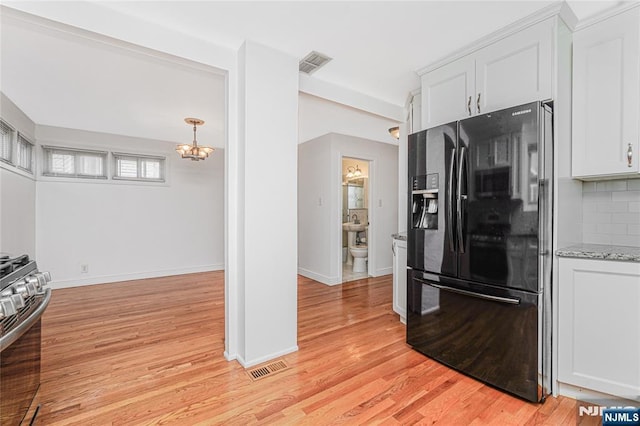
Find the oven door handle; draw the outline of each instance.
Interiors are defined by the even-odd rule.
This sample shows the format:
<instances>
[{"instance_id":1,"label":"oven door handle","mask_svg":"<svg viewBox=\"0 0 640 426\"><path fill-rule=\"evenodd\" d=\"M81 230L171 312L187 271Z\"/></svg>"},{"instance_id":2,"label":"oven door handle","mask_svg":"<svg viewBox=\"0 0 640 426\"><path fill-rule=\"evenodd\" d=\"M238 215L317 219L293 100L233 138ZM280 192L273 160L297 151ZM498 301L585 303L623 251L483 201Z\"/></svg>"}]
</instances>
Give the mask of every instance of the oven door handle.
<instances>
[{"instance_id":1,"label":"oven door handle","mask_svg":"<svg viewBox=\"0 0 640 426\"><path fill-rule=\"evenodd\" d=\"M40 304L19 326L0 338L0 351L2 351L17 340L31 328L42 315L50 302L51 296L51 288L45 289L44 298Z\"/></svg>"},{"instance_id":2,"label":"oven door handle","mask_svg":"<svg viewBox=\"0 0 640 426\"><path fill-rule=\"evenodd\" d=\"M443 285L429 282L427 284L439 289L452 292L457 293L464 295L497 302L512 304L516 305L520 304L520 300L515 298L510 298L490 295L486 294L478 293L466 290L459 289Z\"/></svg>"}]
</instances>

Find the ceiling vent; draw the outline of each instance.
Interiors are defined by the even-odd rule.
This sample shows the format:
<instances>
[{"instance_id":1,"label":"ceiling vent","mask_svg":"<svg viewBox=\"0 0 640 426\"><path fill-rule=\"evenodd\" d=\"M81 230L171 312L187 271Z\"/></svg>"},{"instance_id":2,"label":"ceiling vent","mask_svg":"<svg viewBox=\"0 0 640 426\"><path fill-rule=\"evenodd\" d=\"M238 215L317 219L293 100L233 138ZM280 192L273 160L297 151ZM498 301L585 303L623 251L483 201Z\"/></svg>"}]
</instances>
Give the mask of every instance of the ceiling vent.
<instances>
[{"instance_id":1,"label":"ceiling vent","mask_svg":"<svg viewBox=\"0 0 640 426\"><path fill-rule=\"evenodd\" d=\"M299 62L299 71L307 74L311 74L324 65L329 62L332 58L315 51L312 51Z\"/></svg>"}]
</instances>

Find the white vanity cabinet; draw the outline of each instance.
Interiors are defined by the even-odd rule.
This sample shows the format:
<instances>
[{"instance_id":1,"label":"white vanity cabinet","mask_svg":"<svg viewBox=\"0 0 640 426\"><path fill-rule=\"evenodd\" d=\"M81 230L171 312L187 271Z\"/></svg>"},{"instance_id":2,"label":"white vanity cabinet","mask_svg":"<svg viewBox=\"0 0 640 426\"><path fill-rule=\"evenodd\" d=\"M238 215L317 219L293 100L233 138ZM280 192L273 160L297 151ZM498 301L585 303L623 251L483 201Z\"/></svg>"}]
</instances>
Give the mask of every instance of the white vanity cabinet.
<instances>
[{"instance_id":1,"label":"white vanity cabinet","mask_svg":"<svg viewBox=\"0 0 640 426\"><path fill-rule=\"evenodd\" d=\"M578 387L621 397L640 395L640 263L635 262L566 258L559 258L559 275L558 294L559 298L558 339L558 382Z\"/></svg>"},{"instance_id":2,"label":"white vanity cabinet","mask_svg":"<svg viewBox=\"0 0 640 426\"><path fill-rule=\"evenodd\" d=\"M422 128L424 129L470 116L538 100L552 99L553 63L553 43L558 17L552 17L497 40L462 57L425 72L421 75L422 89Z\"/></svg>"},{"instance_id":3,"label":"white vanity cabinet","mask_svg":"<svg viewBox=\"0 0 640 426\"><path fill-rule=\"evenodd\" d=\"M406 301L407 279L407 245L406 240L397 239L393 238L393 255L393 309L400 317L401 322L406 323Z\"/></svg>"},{"instance_id":4,"label":"white vanity cabinet","mask_svg":"<svg viewBox=\"0 0 640 426\"><path fill-rule=\"evenodd\" d=\"M573 124L572 147L572 176L578 178L617 177L637 176L640 171L639 135L640 119L640 7L636 6L577 30L574 34L573 59Z\"/></svg>"}]
</instances>

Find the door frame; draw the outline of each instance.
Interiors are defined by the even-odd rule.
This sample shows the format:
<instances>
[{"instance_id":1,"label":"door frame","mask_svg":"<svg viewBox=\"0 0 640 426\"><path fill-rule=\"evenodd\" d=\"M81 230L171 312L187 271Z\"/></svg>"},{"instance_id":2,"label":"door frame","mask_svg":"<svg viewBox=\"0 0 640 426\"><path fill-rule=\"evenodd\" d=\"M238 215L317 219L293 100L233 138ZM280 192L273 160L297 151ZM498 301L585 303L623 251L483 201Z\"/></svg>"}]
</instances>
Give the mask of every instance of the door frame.
<instances>
[{"instance_id":1,"label":"door frame","mask_svg":"<svg viewBox=\"0 0 640 426\"><path fill-rule=\"evenodd\" d=\"M369 224L367 232L368 261L367 276L372 277L376 267L375 249L376 245L375 240L372 236L375 235L375 209L372 209L373 201L377 195L375 183L376 158L374 157L355 153L347 151L338 151L336 156L333 162L334 166L334 181L332 185L336 202L337 210L332 216L337 223L331 225L333 238L331 240L332 247L340 247L333 259L335 263L337 260L337 270L338 284L343 284L342 263L342 215L343 205L342 182L342 165L343 157L360 160L368 163L368 187L367 213Z\"/></svg>"}]
</instances>

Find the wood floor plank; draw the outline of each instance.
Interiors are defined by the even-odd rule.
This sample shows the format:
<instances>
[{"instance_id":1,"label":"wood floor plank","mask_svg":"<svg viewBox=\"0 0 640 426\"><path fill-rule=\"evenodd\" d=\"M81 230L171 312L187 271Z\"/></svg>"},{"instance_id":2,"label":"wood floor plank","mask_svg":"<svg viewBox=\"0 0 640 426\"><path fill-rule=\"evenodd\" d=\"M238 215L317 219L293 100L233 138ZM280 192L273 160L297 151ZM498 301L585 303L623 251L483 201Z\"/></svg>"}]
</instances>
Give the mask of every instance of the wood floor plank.
<instances>
[{"instance_id":1,"label":"wood floor plank","mask_svg":"<svg viewBox=\"0 0 640 426\"><path fill-rule=\"evenodd\" d=\"M237 362L224 360L224 276L222 271L56 290L43 319L42 375L40 425L223 425L414 424L545 424L575 422L575 400L550 398L545 404L532 404L499 391L458 373L412 350L405 342L405 328L391 309L391 276L365 279L337 286L326 286L301 276L298 282L298 351L283 357L289 368L253 382Z\"/></svg>"}]
</instances>

